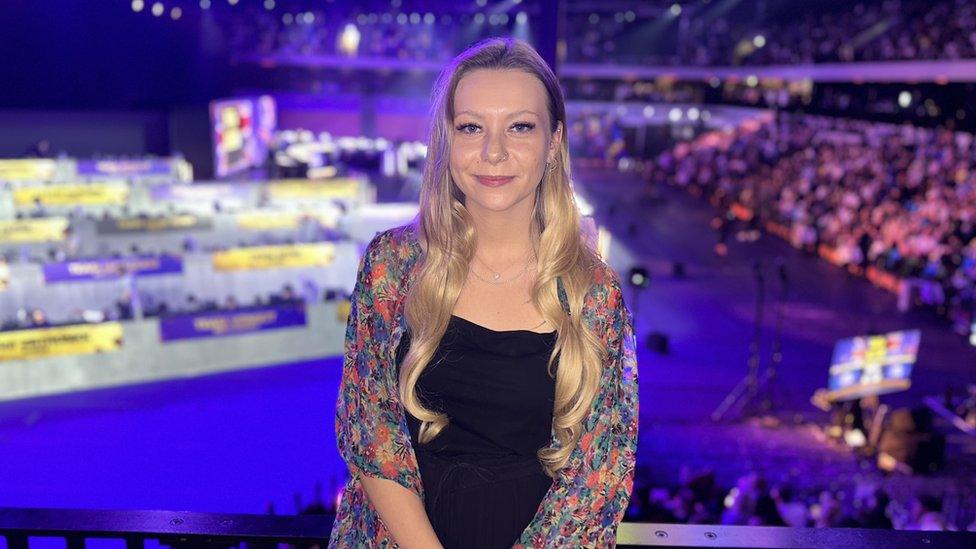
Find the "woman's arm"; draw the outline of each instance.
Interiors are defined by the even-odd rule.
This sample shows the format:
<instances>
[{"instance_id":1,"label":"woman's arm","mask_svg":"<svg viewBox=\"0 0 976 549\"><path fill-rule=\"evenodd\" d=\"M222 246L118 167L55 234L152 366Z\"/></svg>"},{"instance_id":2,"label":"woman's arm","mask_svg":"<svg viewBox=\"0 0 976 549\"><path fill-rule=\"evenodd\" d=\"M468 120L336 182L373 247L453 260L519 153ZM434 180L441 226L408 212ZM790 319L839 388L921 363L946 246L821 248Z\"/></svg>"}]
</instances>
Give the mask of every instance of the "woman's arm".
<instances>
[{"instance_id":1,"label":"woman's arm","mask_svg":"<svg viewBox=\"0 0 976 549\"><path fill-rule=\"evenodd\" d=\"M411 451L408 431L401 421L403 414L396 389L395 371L381 351L391 332L393 301L396 297L392 262L397 260L396 254L391 252L391 234L388 230L374 238L366 248L358 273L345 334L343 370L336 415L336 434L338 447L352 474L358 477L369 501L398 546L405 548L441 548L422 503L423 489L415 457Z\"/></svg>"},{"instance_id":2,"label":"woman's arm","mask_svg":"<svg viewBox=\"0 0 976 549\"><path fill-rule=\"evenodd\" d=\"M515 545L516 549L530 548L597 547L601 549L615 547L617 526L622 519L632 492L637 441L638 405L636 347L631 316L624 303L618 276L607 266L604 278L587 296L583 309L584 321L597 334L603 334L609 350L597 396L584 423L584 431L566 466L558 472L535 517Z\"/></svg>"},{"instance_id":3,"label":"woman's arm","mask_svg":"<svg viewBox=\"0 0 976 549\"><path fill-rule=\"evenodd\" d=\"M421 548L428 549L443 549L432 527L422 502L416 495L395 482L384 478L361 476L360 478L369 501L377 511L383 522L396 541L398 546L403 549Z\"/></svg>"}]
</instances>

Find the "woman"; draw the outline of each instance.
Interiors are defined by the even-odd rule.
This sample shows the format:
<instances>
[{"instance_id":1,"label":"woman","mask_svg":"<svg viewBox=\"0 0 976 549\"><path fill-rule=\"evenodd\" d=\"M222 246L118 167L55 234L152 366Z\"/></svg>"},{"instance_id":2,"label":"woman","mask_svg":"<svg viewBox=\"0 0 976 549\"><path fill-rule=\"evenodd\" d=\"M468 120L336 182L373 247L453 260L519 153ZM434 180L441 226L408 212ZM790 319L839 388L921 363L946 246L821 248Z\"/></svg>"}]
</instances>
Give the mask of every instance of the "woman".
<instances>
[{"instance_id":1,"label":"woman","mask_svg":"<svg viewBox=\"0 0 976 549\"><path fill-rule=\"evenodd\" d=\"M611 547L631 493L637 436L637 373L631 317L623 302L619 279L584 240L570 180L564 100L555 74L529 45L515 39L484 40L458 56L442 73L436 84L418 218L414 223L378 234L368 245L361 263L346 333L344 368L336 419L337 443L352 475L343 491L329 547Z\"/></svg>"}]
</instances>

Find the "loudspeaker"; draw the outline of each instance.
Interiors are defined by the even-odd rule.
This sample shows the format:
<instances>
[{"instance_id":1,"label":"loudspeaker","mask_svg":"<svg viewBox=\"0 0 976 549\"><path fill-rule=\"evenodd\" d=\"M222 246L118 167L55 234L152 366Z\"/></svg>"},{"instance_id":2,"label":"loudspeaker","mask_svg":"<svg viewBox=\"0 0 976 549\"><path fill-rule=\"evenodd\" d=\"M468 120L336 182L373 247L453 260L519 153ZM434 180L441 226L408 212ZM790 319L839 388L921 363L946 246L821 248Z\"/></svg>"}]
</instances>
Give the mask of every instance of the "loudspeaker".
<instances>
[{"instance_id":1,"label":"loudspeaker","mask_svg":"<svg viewBox=\"0 0 976 549\"><path fill-rule=\"evenodd\" d=\"M879 444L879 451L889 455L898 461L911 467L913 471L922 473L939 471L945 464L945 435L933 431L933 420L931 411L926 408L918 408L911 410L903 408L890 413L887 426Z\"/></svg>"},{"instance_id":2,"label":"loudspeaker","mask_svg":"<svg viewBox=\"0 0 976 549\"><path fill-rule=\"evenodd\" d=\"M646 341L647 347L651 350L663 355L669 354L669 337L665 334L661 332L651 332L648 336Z\"/></svg>"}]
</instances>

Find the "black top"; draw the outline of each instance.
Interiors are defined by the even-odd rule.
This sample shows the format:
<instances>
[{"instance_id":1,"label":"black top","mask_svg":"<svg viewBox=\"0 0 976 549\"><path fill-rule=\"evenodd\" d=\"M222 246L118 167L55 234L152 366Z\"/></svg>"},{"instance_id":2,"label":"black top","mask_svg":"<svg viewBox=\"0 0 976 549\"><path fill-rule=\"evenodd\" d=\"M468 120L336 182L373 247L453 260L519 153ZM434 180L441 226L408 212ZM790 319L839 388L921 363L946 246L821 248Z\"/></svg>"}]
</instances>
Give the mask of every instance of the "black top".
<instances>
[{"instance_id":1,"label":"black top","mask_svg":"<svg viewBox=\"0 0 976 549\"><path fill-rule=\"evenodd\" d=\"M495 331L452 314L446 331L431 361L418 380L417 393L426 407L447 413L450 422L431 442L422 445L418 441L420 422L407 412L406 417L425 490L425 507L434 529L445 548L510 548L531 521L552 483L538 459L536 451L550 444L556 380L548 374L547 362L556 340L556 332L540 333L524 330ZM405 332L397 349L396 362L398 369L409 347L409 333Z\"/></svg>"}]
</instances>

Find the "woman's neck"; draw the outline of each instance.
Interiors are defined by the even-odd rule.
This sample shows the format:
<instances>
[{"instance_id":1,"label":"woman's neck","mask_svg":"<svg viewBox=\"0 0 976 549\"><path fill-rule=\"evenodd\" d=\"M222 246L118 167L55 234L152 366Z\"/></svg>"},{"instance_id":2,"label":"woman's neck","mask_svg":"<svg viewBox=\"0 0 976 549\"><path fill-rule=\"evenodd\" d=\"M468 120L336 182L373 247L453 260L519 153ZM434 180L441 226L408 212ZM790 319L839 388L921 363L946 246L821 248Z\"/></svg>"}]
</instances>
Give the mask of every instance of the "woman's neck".
<instances>
[{"instance_id":1,"label":"woman's neck","mask_svg":"<svg viewBox=\"0 0 976 549\"><path fill-rule=\"evenodd\" d=\"M495 212L479 213L471 212L471 216L477 235L477 246L476 253L479 258L503 266L508 264L524 262L527 258L533 255L532 231L534 228L530 210L529 215L518 215L508 212Z\"/></svg>"}]
</instances>

